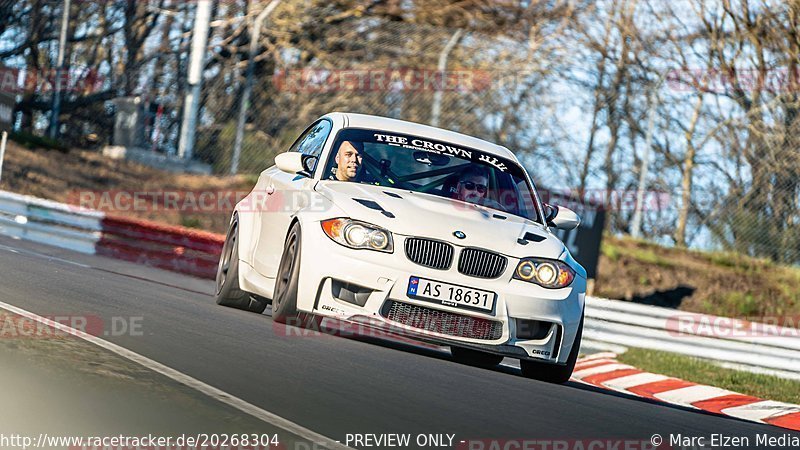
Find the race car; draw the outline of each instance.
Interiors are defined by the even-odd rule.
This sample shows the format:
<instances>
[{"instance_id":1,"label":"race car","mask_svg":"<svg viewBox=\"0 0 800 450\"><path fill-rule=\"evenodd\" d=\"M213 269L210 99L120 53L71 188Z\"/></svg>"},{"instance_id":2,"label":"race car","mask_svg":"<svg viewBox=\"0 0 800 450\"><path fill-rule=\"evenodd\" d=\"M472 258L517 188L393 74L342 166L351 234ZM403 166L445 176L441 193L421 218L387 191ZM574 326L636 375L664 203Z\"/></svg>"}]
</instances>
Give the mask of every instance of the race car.
<instances>
[{"instance_id":1,"label":"race car","mask_svg":"<svg viewBox=\"0 0 800 450\"><path fill-rule=\"evenodd\" d=\"M527 172L509 149L480 139L434 127L382 117L347 113L333 113L323 116L306 129L287 152L277 155L275 165L261 172L255 188L235 207L218 267L216 303L261 314L271 303L273 321L306 327L315 326L326 317L450 347L453 359L468 364L487 367L498 365L505 357L519 359L524 376L556 383L568 381L578 356L583 325L586 272L551 230L576 228L581 219L567 208L542 203Z\"/></svg>"}]
</instances>

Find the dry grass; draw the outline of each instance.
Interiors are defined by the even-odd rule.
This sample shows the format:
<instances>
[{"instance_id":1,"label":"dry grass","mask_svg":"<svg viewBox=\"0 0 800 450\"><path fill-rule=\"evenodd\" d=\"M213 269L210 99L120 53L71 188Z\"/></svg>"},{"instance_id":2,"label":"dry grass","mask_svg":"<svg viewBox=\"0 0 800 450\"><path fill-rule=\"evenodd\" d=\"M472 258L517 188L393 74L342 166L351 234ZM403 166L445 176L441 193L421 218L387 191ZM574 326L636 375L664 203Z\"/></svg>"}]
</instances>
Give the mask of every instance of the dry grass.
<instances>
[{"instance_id":1,"label":"dry grass","mask_svg":"<svg viewBox=\"0 0 800 450\"><path fill-rule=\"evenodd\" d=\"M168 191L187 192L249 192L256 181L252 176L227 177L175 174L168 173L138 164L122 160L110 160L95 151L74 150L64 153L58 151L41 149L31 150L9 142L4 164L0 189L73 204L79 204L81 193L94 192L97 199L101 198L98 193L106 191L125 191L151 193ZM225 232L231 209L211 210L176 210L166 211L149 207L144 211L131 208L102 208L112 214L204 229L220 233Z\"/></svg>"},{"instance_id":2,"label":"dry grass","mask_svg":"<svg viewBox=\"0 0 800 450\"><path fill-rule=\"evenodd\" d=\"M702 252L662 247L651 243L625 238L604 236L595 293L604 297L658 304L670 298L670 292L680 287L694 291L676 304L665 304L661 306L677 307L682 310L757 320L764 317L775 317L786 326L796 326L800 311L800 268L778 265L768 260L727 253Z\"/></svg>"}]
</instances>

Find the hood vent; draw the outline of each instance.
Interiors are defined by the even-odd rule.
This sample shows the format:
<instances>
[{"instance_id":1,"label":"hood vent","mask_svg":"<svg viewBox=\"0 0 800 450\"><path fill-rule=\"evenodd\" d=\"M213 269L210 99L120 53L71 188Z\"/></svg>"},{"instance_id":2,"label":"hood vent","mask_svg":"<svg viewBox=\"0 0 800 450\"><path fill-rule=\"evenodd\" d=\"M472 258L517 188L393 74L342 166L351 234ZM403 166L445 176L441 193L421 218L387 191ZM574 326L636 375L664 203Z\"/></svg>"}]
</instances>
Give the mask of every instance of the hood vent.
<instances>
[{"instance_id":1,"label":"hood vent","mask_svg":"<svg viewBox=\"0 0 800 450\"><path fill-rule=\"evenodd\" d=\"M375 210L379 211L383 211L384 210L377 202L370 200L362 199L358 199L354 198L353 200L365 207Z\"/></svg>"},{"instance_id":2,"label":"hood vent","mask_svg":"<svg viewBox=\"0 0 800 450\"><path fill-rule=\"evenodd\" d=\"M525 241L540 242L546 240L546 237L530 232L526 232L523 238Z\"/></svg>"},{"instance_id":3,"label":"hood vent","mask_svg":"<svg viewBox=\"0 0 800 450\"><path fill-rule=\"evenodd\" d=\"M383 209L378 203L372 200L362 199L353 198L353 200L362 205L370 209L375 210L381 212L385 216L391 218L395 218L395 215L392 213Z\"/></svg>"}]
</instances>

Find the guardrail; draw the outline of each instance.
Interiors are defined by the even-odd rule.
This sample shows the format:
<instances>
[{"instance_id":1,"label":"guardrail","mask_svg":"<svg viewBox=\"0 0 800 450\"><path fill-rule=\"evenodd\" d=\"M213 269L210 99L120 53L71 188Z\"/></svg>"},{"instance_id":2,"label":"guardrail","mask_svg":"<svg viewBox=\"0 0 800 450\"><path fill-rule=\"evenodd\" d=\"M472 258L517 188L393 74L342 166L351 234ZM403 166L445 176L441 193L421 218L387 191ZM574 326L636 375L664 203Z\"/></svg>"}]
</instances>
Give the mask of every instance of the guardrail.
<instances>
[{"instance_id":1,"label":"guardrail","mask_svg":"<svg viewBox=\"0 0 800 450\"><path fill-rule=\"evenodd\" d=\"M800 329L780 327L775 325L694 313L628 302L588 297L586 303L586 319L583 337L595 348L607 345L615 352L618 346L644 348L672 352L714 361L723 366L759 373L771 374L785 378L800 379Z\"/></svg>"},{"instance_id":2,"label":"guardrail","mask_svg":"<svg viewBox=\"0 0 800 450\"><path fill-rule=\"evenodd\" d=\"M749 331L742 328L753 325L742 321L620 301L587 297L584 346L620 352L620 347L638 347L678 353L715 361L729 367L800 380L800 330L755 323ZM81 252L107 256L210 279L214 278L224 236L202 231L125 218L107 216L103 213L28 196L0 191L0 233Z\"/></svg>"},{"instance_id":3,"label":"guardrail","mask_svg":"<svg viewBox=\"0 0 800 450\"><path fill-rule=\"evenodd\" d=\"M214 278L216 267L224 240L224 236L197 230L171 226L140 220L107 216L104 212L90 210L38 198L0 191L0 234L68 249L88 254L98 254L205 278Z\"/></svg>"},{"instance_id":4,"label":"guardrail","mask_svg":"<svg viewBox=\"0 0 800 450\"><path fill-rule=\"evenodd\" d=\"M95 245L101 237L103 213L83 210L76 207L38 198L0 191L0 233L14 237L41 243L48 244L84 253L95 253Z\"/></svg>"}]
</instances>

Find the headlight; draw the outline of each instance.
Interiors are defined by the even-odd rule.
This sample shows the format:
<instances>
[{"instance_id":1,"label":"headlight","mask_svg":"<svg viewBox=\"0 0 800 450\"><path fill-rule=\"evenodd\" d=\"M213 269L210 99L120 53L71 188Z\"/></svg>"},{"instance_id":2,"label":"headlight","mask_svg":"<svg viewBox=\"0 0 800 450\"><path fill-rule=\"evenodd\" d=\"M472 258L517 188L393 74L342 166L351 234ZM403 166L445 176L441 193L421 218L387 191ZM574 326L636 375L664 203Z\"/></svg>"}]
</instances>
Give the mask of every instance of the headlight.
<instances>
[{"instance_id":1,"label":"headlight","mask_svg":"<svg viewBox=\"0 0 800 450\"><path fill-rule=\"evenodd\" d=\"M345 218L338 218L326 220L321 222L322 228L326 235L337 243L350 248L359 249L367 249L391 253L393 252L393 242L391 233L387 230L367 223Z\"/></svg>"},{"instance_id":2,"label":"headlight","mask_svg":"<svg viewBox=\"0 0 800 450\"><path fill-rule=\"evenodd\" d=\"M524 258L519 263L515 271L513 278L534 283L546 288L561 288L570 285L574 279L575 271L563 261L532 258Z\"/></svg>"}]
</instances>

